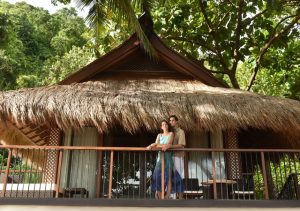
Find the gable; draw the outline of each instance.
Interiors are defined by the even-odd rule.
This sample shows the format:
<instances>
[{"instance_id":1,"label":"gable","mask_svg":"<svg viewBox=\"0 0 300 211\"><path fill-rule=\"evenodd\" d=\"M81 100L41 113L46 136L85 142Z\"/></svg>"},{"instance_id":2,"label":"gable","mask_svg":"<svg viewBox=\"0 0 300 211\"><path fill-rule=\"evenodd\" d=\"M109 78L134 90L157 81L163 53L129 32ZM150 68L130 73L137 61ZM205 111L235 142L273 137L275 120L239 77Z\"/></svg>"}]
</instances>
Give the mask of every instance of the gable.
<instances>
[{"instance_id":1,"label":"gable","mask_svg":"<svg viewBox=\"0 0 300 211\"><path fill-rule=\"evenodd\" d=\"M198 64L191 60L184 57L168 47L161 40L153 31L148 37L157 54L157 58L154 59L145 54L135 33L125 42L105 55L79 70L62 81L58 84L69 84L77 82L77 83L89 81L112 79L120 80L125 79L165 78L178 79L183 79L196 80L208 85L216 87L227 87L224 83L220 81Z\"/></svg>"},{"instance_id":2,"label":"gable","mask_svg":"<svg viewBox=\"0 0 300 211\"><path fill-rule=\"evenodd\" d=\"M133 53L119 62L104 70L91 77L85 79L85 81L91 80L93 81L111 79L116 79L114 80L121 79L155 79L159 78L172 79L193 79L192 75L183 72L177 71L173 68L158 58L152 59L148 56L140 49L136 49Z\"/></svg>"}]
</instances>

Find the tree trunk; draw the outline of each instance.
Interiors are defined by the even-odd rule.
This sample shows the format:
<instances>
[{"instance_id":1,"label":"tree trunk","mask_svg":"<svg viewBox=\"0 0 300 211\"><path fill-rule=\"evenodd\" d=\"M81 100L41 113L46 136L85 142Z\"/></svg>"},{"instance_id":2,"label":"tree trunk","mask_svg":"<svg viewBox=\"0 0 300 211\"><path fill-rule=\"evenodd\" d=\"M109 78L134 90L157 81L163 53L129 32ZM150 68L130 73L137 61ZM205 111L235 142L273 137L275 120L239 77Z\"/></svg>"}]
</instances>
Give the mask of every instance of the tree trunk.
<instances>
[{"instance_id":1,"label":"tree trunk","mask_svg":"<svg viewBox=\"0 0 300 211\"><path fill-rule=\"evenodd\" d=\"M228 74L229 77L232 85L234 87L232 88L240 89L240 87L237 80L235 76L235 74Z\"/></svg>"}]
</instances>

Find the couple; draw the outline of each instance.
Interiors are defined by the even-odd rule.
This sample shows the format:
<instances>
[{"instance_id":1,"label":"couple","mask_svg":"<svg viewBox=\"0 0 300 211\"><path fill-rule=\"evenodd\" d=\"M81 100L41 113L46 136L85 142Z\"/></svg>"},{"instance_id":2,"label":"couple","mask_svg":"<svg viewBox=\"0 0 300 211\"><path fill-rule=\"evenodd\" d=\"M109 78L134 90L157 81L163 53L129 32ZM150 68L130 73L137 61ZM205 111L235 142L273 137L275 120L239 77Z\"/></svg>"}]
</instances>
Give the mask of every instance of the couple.
<instances>
[{"instance_id":1,"label":"couple","mask_svg":"<svg viewBox=\"0 0 300 211\"><path fill-rule=\"evenodd\" d=\"M178 198L181 199L183 198L183 194L184 188L183 184L184 172L184 152L175 151L177 152L164 152L164 179L165 189L167 188L166 194L166 198L170 198L170 194L174 193L178 194ZM148 149L157 148L161 148L163 152L171 148L183 148L186 144L184 131L178 126L178 120L177 116L173 115L169 117L169 122L164 119L161 123L161 133L158 134L156 141L147 147ZM159 152L155 168L153 172L151 190L156 192L156 197L160 199L162 198L161 179L161 152Z\"/></svg>"}]
</instances>

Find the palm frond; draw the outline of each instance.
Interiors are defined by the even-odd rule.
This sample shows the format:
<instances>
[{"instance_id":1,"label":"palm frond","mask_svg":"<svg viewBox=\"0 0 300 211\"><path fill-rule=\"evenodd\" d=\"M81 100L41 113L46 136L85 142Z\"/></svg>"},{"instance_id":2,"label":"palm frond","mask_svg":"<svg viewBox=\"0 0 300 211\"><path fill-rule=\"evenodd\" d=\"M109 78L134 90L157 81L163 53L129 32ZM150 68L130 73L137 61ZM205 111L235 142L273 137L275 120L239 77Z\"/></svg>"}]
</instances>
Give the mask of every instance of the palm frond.
<instances>
[{"instance_id":1,"label":"palm frond","mask_svg":"<svg viewBox=\"0 0 300 211\"><path fill-rule=\"evenodd\" d=\"M118 8L119 14L121 19L127 20L130 27L134 28L133 29L136 33L139 38L142 45L144 49L150 56L155 57L156 57L156 53L149 40L143 30L136 16L133 8L129 0L125 0L121 1L111 1L115 3L116 8Z\"/></svg>"},{"instance_id":2,"label":"palm frond","mask_svg":"<svg viewBox=\"0 0 300 211\"><path fill-rule=\"evenodd\" d=\"M137 8L142 11L146 11L149 12L152 8L154 4L152 0L121 0L123 1L117 0L76 0L76 3L79 8L83 8L87 7L89 8L89 12L86 19L88 23L95 31L96 41L101 32L101 29L105 23L108 18L106 13L111 10L115 15L118 22L127 22L129 27L136 33L140 41L143 48L150 56L155 57L156 53L155 51L143 30L136 16L134 8Z\"/></svg>"}]
</instances>

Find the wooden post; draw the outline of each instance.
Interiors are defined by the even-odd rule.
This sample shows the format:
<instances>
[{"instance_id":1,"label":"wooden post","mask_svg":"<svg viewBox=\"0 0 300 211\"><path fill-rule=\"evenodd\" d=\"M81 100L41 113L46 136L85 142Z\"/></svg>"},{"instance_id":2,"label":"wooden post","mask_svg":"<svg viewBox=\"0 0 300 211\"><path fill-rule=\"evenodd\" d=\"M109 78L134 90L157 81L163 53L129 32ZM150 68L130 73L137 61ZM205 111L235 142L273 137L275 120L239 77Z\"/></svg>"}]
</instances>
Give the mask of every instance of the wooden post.
<instances>
[{"instance_id":1,"label":"wooden post","mask_svg":"<svg viewBox=\"0 0 300 211\"><path fill-rule=\"evenodd\" d=\"M103 153L104 152L100 151L98 153L98 162L97 169L98 167L97 172L97 188L96 197L99 198L101 197L101 192L100 194L101 190L102 176L102 165Z\"/></svg>"},{"instance_id":2,"label":"wooden post","mask_svg":"<svg viewBox=\"0 0 300 211\"><path fill-rule=\"evenodd\" d=\"M212 152L212 169L213 185L213 191L214 199L217 199L217 192L216 177L216 171L215 158L215 154L216 153Z\"/></svg>"},{"instance_id":3,"label":"wooden post","mask_svg":"<svg viewBox=\"0 0 300 211\"><path fill-rule=\"evenodd\" d=\"M8 157L7 164L4 177L3 182L3 183L2 197L5 197L7 185L8 176L9 172L10 162L11 164L12 153L12 149L8 149L9 151Z\"/></svg>"},{"instance_id":4,"label":"wooden post","mask_svg":"<svg viewBox=\"0 0 300 211\"><path fill-rule=\"evenodd\" d=\"M293 182L294 188L296 192L296 199L299 200L300 198L300 192L298 187L296 186L299 184L298 175L297 174L293 174L293 179L294 181Z\"/></svg>"},{"instance_id":5,"label":"wooden post","mask_svg":"<svg viewBox=\"0 0 300 211\"><path fill-rule=\"evenodd\" d=\"M138 152L139 156L139 166L140 178L139 193L139 197L141 198L145 198L146 196L146 179L147 175L146 170L146 152ZM144 159L142 158L143 156L144 158Z\"/></svg>"},{"instance_id":6,"label":"wooden post","mask_svg":"<svg viewBox=\"0 0 300 211\"><path fill-rule=\"evenodd\" d=\"M189 153L186 151L184 151L184 178L187 178L185 179L189 178L189 166L188 168Z\"/></svg>"},{"instance_id":7,"label":"wooden post","mask_svg":"<svg viewBox=\"0 0 300 211\"><path fill-rule=\"evenodd\" d=\"M98 157L97 174L97 184L96 193L96 197L99 198L101 197L101 192L100 194L101 190L102 176L102 167L103 155L103 151L97 151L98 153ZM98 146L103 146L103 133L99 133Z\"/></svg>"},{"instance_id":8,"label":"wooden post","mask_svg":"<svg viewBox=\"0 0 300 211\"><path fill-rule=\"evenodd\" d=\"M109 184L109 193L108 198L111 199L112 195L112 188L113 172L113 163L114 151L111 151L110 162L110 169Z\"/></svg>"},{"instance_id":9,"label":"wooden post","mask_svg":"<svg viewBox=\"0 0 300 211\"><path fill-rule=\"evenodd\" d=\"M165 166L164 153L165 152L161 151L161 199L162 199L166 198L164 197L165 193L164 186L164 177L165 171L164 173Z\"/></svg>"},{"instance_id":10,"label":"wooden post","mask_svg":"<svg viewBox=\"0 0 300 211\"><path fill-rule=\"evenodd\" d=\"M263 177L264 187L264 191L265 199L268 200L269 198L268 183L267 177L266 166L265 161L264 152L261 152L261 156L262 168Z\"/></svg>"},{"instance_id":11,"label":"wooden post","mask_svg":"<svg viewBox=\"0 0 300 211\"><path fill-rule=\"evenodd\" d=\"M55 189L56 193L55 197L58 198L59 196L60 179L61 175L62 160L63 158L63 151L61 150L59 150L58 166L57 173L56 183L56 187Z\"/></svg>"}]
</instances>

